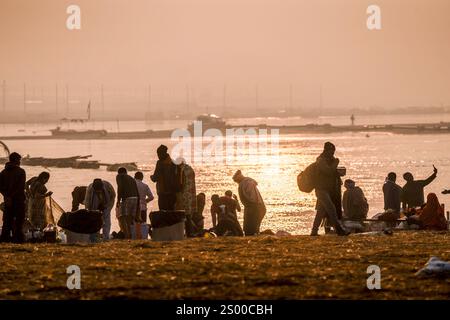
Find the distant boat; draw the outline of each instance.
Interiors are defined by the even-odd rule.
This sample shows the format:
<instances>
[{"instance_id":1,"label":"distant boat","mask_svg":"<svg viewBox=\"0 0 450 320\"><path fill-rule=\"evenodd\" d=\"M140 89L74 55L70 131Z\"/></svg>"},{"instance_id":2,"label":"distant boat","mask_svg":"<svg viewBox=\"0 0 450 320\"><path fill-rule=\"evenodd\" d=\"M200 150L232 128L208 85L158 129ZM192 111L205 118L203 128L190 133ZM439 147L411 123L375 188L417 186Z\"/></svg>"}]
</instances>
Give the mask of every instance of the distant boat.
<instances>
[{"instance_id":1,"label":"distant boat","mask_svg":"<svg viewBox=\"0 0 450 320\"><path fill-rule=\"evenodd\" d=\"M71 129L63 130L59 125L57 128L50 130L52 136L60 138L71 139L91 139L104 137L109 133L105 130L75 130ZM73 122L81 122L79 123L89 122L91 119L91 101L89 101L86 112L87 112L87 119L71 119L63 118L62 121Z\"/></svg>"},{"instance_id":2,"label":"distant boat","mask_svg":"<svg viewBox=\"0 0 450 320\"><path fill-rule=\"evenodd\" d=\"M55 129L50 130L52 136L60 138L73 139L78 139L82 138L84 139L88 138L91 139L104 137L109 133L105 130L72 130L74 129L62 130L59 126Z\"/></svg>"},{"instance_id":3,"label":"distant boat","mask_svg":"<svg viewBox=\"0 0 450 320\"><path fill-rule=\"evenodd\" d=\"M224 120L220 117L214 114L204 114L197 117L196 120L202 123L202 128L203 130L214 129L224 130L227 128L227 124L225 120ZM191 132L195 131L194 130L194 123L192 123L188 125L188 130Z\"/></svg>"}]
</instances>

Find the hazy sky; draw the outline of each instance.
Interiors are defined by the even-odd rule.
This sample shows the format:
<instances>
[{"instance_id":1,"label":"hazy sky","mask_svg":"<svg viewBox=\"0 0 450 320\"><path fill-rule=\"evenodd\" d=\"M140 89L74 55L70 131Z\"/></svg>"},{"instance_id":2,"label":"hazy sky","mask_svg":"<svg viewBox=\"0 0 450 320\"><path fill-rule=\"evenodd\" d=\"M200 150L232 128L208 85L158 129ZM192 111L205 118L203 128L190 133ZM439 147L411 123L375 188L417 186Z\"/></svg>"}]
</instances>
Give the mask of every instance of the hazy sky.
<instances>
[{"instance_id":1,"label":"hazy sky","mask_svg":"<svg viewBox=\"0 0 450 320\"><path fill-rule=\"evenodd\" d=\"M450 0L444 0L158 0L0 0L0 79L12 84L31 83L51 85L57 82L84 85L144 86L150 83L155 87L183 87L187 84L197 88L222 88L225 82L231 95L258 85L262 96L268 99L287 96L289 84L293 85L297 102L308 105L317 104L320 83L324 91L324 104L329 107L378 105L383 106L432 105L450 104ZM366 27L366 10L369 4L378 4L382 11L382 31L369 31ZM66 7L75 3L81 7L82 30L77 31L66 30Z\"/></svg>"}]
</instances>

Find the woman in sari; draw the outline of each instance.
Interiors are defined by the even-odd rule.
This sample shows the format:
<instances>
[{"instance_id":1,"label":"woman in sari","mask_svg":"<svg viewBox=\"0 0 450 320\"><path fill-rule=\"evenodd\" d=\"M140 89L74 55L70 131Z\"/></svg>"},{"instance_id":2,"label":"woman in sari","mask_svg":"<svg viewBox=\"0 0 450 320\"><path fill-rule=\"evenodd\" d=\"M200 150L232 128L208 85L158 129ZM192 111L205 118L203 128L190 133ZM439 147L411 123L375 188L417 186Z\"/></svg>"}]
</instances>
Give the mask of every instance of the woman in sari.
<instances>
[{"instance_id":1,"label":"woman in sari","mask_svg":"<svg viewBox=\"0 0 450 320\"><path fill-rule=\"evenodd\" d=\"M439 201L435 193L430 193L427 197L427 202L422 209L418 210L416 214L408 218L408 222L411 224L416 224L420 226L420 229L429 230L437 230L435 231L443 230L447 230L447 222L444 214L444 210Z\"/></svg>"},{"instance_id":2,"label":"woman in sari","mask_svg":"<svg viewBox=\"0 0 450 320\"><path fill-rule=\"evenodd\" d=\"M177 170L180 170L179 174L181 189L176 196L176 210L184 210L186 215L186 231L188 236L193 236L203 229L196 223L204 221L194 221L196 217L197 211L197 199L195 177L195 173L193 169L190 165L186 164L186 161L182 158L178 158L176 162L178 163Z\"/></svg>"},{"instance_id":3,"label":"woman in sari","mask_svg":"<svg viewBox=\"0 0 450 320\"><path fill-rule=\"evenodd\" d=\"M38 177L33 179L29 185L30 205L29 204L30 212L30 221L34 228L42 230L47 226L48 222L46 211L46 197L52 196L52 192L48 192L48 191L45 185L49 181L50 175L48 172L42 172Z\"/></svg>"}]
</instances>

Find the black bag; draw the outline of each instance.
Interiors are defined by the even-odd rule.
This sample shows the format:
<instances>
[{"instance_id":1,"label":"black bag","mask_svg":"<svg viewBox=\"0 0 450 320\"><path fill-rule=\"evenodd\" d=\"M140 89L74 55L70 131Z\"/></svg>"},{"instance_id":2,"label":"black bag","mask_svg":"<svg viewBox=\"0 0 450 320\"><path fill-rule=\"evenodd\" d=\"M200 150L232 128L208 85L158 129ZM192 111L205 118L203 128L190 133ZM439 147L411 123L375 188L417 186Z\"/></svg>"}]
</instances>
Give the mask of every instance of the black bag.
<instances>
[{"instance_id":1,"label":"black bag","mask_svg":"<svg viewBox=\"0 0 450 320\"><path fill-rule=\"evenodd\" d=\"M87 234L97 233L103 226L103 216L102 212L95 210L91 210L82 209L72 212L67 212L63 213L58 222L57 225L62 228L76 233Z\"/></svg>"},{"instance_id":2,"label":"black bag","mask_svg":"<svg viewBox=\"0 0 450 320\"><path fill-rule=\"evenodd\" d=\"M316 163L312 163L303 171L298 174L297 179L297 183L298 187L301 192L310 193L315 189L317 176L317 168Z\"/></svg>"},{"instance_id":3,"label":"black bag","mask_svg":"<svg viewBox=\"0 0 450 320\"><path fill-rule=\"evenodd\" d=\"M149 213L149 216L152 228L161 228L171 226L180 222L185 221L186 217L185 212L183 211L157 211Z\"/></svg>"}]
</instances>

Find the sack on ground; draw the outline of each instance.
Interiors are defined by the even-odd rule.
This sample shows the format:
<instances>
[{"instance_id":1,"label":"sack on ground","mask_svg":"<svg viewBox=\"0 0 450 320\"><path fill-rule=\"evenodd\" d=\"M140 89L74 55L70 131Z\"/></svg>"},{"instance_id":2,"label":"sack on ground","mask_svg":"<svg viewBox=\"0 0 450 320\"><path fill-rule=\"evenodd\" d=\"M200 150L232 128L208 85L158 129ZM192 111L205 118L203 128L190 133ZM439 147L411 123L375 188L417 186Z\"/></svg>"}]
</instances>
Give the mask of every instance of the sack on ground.
<instances>
[{"instance_id":1,"label":"sack on ground","mask_svg":"<svg viewBox=\"0 0 450 320\"><path fill-rule=\"evenodd\" d=\"M449 277L450 277L450 262L444 261L436 257L431 257L426 264L425 267L420 270L416 273L416 276L424 277L428 276Z\"/></svg>"},{"instance_id":2,"label":"sack on ground","mask_svg":"<svg viewBox=\"0 0 450 320\"><path fill-rule=\"evenodd\" d=\"M103 216L102 212L98 211L89 210L81 209L73 212L66 212L62 214L58 222L58 226L62 228L76 233L87 234L95 233L99 232L103 225Z\"/></svg>"},{"instance_id":3,"label":"sack on ground","mask_svg":"<svg viewBox=\"0 0 450 320\"><path fill-rule=\"evenodd\" d=\"M164 227L171 226L182 221L184 222L186 218L185 216L185 212L183 211L157 211L149 213L149 216L152 228L160 228Z\"/></svg>"}]
</instances>

